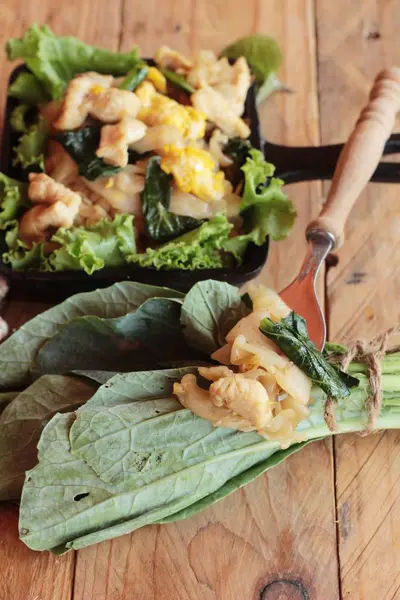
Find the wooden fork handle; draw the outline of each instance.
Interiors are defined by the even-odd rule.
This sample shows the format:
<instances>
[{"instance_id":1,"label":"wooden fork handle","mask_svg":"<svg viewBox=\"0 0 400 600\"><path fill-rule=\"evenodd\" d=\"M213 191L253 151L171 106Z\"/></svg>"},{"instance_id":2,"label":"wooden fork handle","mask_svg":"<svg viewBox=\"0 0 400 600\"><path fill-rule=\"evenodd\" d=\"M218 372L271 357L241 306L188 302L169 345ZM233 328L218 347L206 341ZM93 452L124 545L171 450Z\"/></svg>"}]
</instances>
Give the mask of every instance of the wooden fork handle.
<instances>
[{"instance_id":1,"label":"wooden fork handle","mask_svg":"<svg viewBox=\"0 0 400 600\"><path fill-rule=\"evenodd\" d=\"M386 140L390 137L395 122L396 114L400 109L400 68L392 67L381 72L376 79L370 94L367 106L363 109L353 130L339 157L326 203L317 219L311 222L307 228L307 235L312 230L320 230L325 231L333 235L336 241L336 247L341 246L344 240L344 227L347 219L359 195L370 179L376 168L382 156Z\"/></svg>"}]
</instances>

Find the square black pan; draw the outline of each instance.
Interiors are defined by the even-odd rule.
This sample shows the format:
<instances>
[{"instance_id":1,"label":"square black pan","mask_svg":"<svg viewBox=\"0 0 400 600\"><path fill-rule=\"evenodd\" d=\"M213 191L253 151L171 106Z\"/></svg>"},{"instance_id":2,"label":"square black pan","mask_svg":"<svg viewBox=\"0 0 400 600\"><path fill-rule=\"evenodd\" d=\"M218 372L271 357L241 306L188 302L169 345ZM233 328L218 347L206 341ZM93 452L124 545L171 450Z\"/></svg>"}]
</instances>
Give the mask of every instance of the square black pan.
<instances>
[{"instance_id":1,"label":"square black pan","mask_svg":"<svg viewBox=\"0 0 400 600\"><path fill-rule=\"evenodd\" d=\"M67 271L51 273L35 271L28 271L24 272L14 271L0 260L0 273L6 277L11 285L13 291L45 300L51 300L64 298L76 293L108 286L118 281L129 280L160 286L166 286L184 291L188 290L198 281L212 278L239 286L256 277L266 262L268 250L268 239L265 244L259 247L251 244L244 258L242 265L231 268L209 269L192 271L174 270L163 271L131 265L115 268L107 268L97 271L90 276L83 272L77 271ZM6 104L2 151L0 158L0 170L6 174L17 179L22 179L23 175L20 170L13 167L12 162L12 148L16 144L18 136L10 129L10 115L17 102L9 97ZM255 148L262 149L263 145L255 99L255 90L253 86L249 91L246 102L245 115L251 120L251 134L250 141ZM22 66L17 68L12 72L9 83L15 80L16 76L26 68ZM0 256L5 248L4 235L0 239Z\"/></svg>"},{"instance_id":2,"label":"square black pan","mask_svg":"<svg viewBox=\"0 0 400 600\"><path fill-rule=\"evenodd\" d=\"M232 268L212 269L192 271L173 270L163 271L133 265L99 270L90 276L83 272L75 271L66 271L58 273L44 273L37 271L18 272L14 271L0 260L0 273L8 279L16 293L22 292L26 297L31 296L47 301L61 299L76 293L110 285L117 281L128 280L169 287L186 291L197 281L212 278L240 286L257 276L266 262L268 251L268 239L263 246L250 245L246 254L242 265ZM271 143L262 138L258 113L254 85L249 90L244 113L250 120L251 132L250 141L254 147L263 150L267 160L276 165L276 176L281 177L287 184L301 181L321 179L331 179L343 144L315 147L290 147ZM22 172L12 166L12 148L17 140L16 134L11 130L9 122L11 113L17 102L9 97L6 106L2 150L0 158L0 170L13 178L22 179ZM381 162L371 180L379 182L400 183L400 164ZM387 143L383 154L400 153L400 134L393 134ZM10 78L10 84L24 68L20 66L13 71ZM0 237L0 256L5 246L4 239Z\"/></svg>"}]
</instances>

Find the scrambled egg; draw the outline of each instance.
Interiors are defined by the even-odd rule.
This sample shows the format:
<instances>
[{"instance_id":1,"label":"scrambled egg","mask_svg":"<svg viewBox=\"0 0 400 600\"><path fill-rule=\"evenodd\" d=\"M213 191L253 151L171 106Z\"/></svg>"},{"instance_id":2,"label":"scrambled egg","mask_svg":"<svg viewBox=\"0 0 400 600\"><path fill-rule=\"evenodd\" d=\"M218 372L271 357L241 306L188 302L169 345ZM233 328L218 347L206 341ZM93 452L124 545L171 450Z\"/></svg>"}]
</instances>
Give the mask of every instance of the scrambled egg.
<instances>
[{"instance_id":1,"label":"scrambled egg","mask_svg":"<svg viewBox=\"0 0 400 600\"><path fill-rule=\"evenodd\" d=\"M206 115L190 106L184 106L172 99L157 92L153 84L149 81L145 81L137 88L136 93L141 102L141 106L137 118L143 121L146 125L150 127L163 124L171 125L177 128L182 134L187 141L193 141L204 137L206 124Z\"/></svg>"},{"instance_id":2,"label":"scrambled egg","mask_svg":"<svg viewBox=\"0 0 400 600\"><path fill-rule=\"evenodd\" d=\"M167 82L165 77L162 72L155 67L149 67L148 69L147 78L155 87L158 91L165 94L167 91Z\"/></svg>"},{"instance_id":3,"label":"scrambled egg","mask_svg":"<svg viewBox=\"0 0 400 600\"><path fill-rule=\"evenodd\" d=\"M180 148L173 146L164 146L162 155L161 167L167 174L172 174L177 185L183 192L192 193L199 198L206 201L217 201L222 199L224 194L224 173L221 171L215 172L216 165L210 153L204 150L192 147Z\"/></svg>"}]
</instances>

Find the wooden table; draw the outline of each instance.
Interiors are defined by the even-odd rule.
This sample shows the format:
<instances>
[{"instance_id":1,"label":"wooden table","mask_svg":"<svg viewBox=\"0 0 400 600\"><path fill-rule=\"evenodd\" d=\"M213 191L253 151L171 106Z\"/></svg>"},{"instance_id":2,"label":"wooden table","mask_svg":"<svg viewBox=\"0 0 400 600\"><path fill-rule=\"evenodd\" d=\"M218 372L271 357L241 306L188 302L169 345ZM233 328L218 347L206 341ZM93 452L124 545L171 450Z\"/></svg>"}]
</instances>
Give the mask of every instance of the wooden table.
<instances>
[{"instance_id":1,"label":"wooden table","mask_svg":"<svg viewBox=\"0 0 400 600\"><path fill-rule=\"evenodd\" d=\"M198 516L174 525L152 526L125 537L61 557L31 552L17 539L17 509L8 505L0 507L0 600L338 600L394 600L400 597L400 435L395 432L364 437L348 436L313 444L261 478ZM65 3L54 0L3 0L0 4L0 42L21 34L32 21L47 23L59 34L76 35L88 42L115 49L127 49L137 42L149 56L162 42L189 54L200 48L221 49L227 42L246 34L261 32L276 36L286 55L279 75L296 93L275 95L263 109L264 132L270 140L303 145L338 142L346 138L378 69L398 61L398 30L400 22L400 3L395 0L282 0L113 0L69 0ZM396 186L370 185L354 210L347 229L347 244L338 252L339 266L329 269L320 285L325 298L331 339L343 341L356 336L369 337L398 320L400 284L400 205ZM305 248L303 233L307 221L317 213L324 190L319 182L294 185L287 189L297 204L299 217L289 240L273 245L266 269L260 279L280 289L295 275ZM8 305L6 316L16 326L42 307L22 303ZM11 68L0 55L2 90Z\"/></svg>"}]
</instances>

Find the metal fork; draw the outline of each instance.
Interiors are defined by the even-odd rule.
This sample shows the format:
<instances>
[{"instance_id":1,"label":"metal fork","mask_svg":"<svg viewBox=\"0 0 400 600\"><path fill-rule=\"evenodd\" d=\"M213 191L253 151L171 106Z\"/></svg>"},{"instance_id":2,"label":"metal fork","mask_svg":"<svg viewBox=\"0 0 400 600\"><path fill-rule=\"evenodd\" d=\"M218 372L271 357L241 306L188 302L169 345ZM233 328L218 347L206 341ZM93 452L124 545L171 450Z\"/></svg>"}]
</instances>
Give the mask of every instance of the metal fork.
<instances>
[{"instance_id":1,"label":"metal fork","mask_svg":"<svg viewBox=\"0 0 400 600\"><path fill-rule=\"evenodd\" d=\"M319 303L315 285L318 274L324 260L330 251L341 246L344 240L344 226L354 204L375 170L383 153L385 144L394 126L396 115L400 108L400 68L392 67L381 72L377 77L370 94L367 106L363 109L353 130L339 157L333 177L327 200L318 218L309 224L306 231L306 236L309 246L304 262L296 279L280 293L281 298L296 312L306 319L310 338L320 350L324 348L326 337L326 322Z\"/></svg>"}]
</instances>

